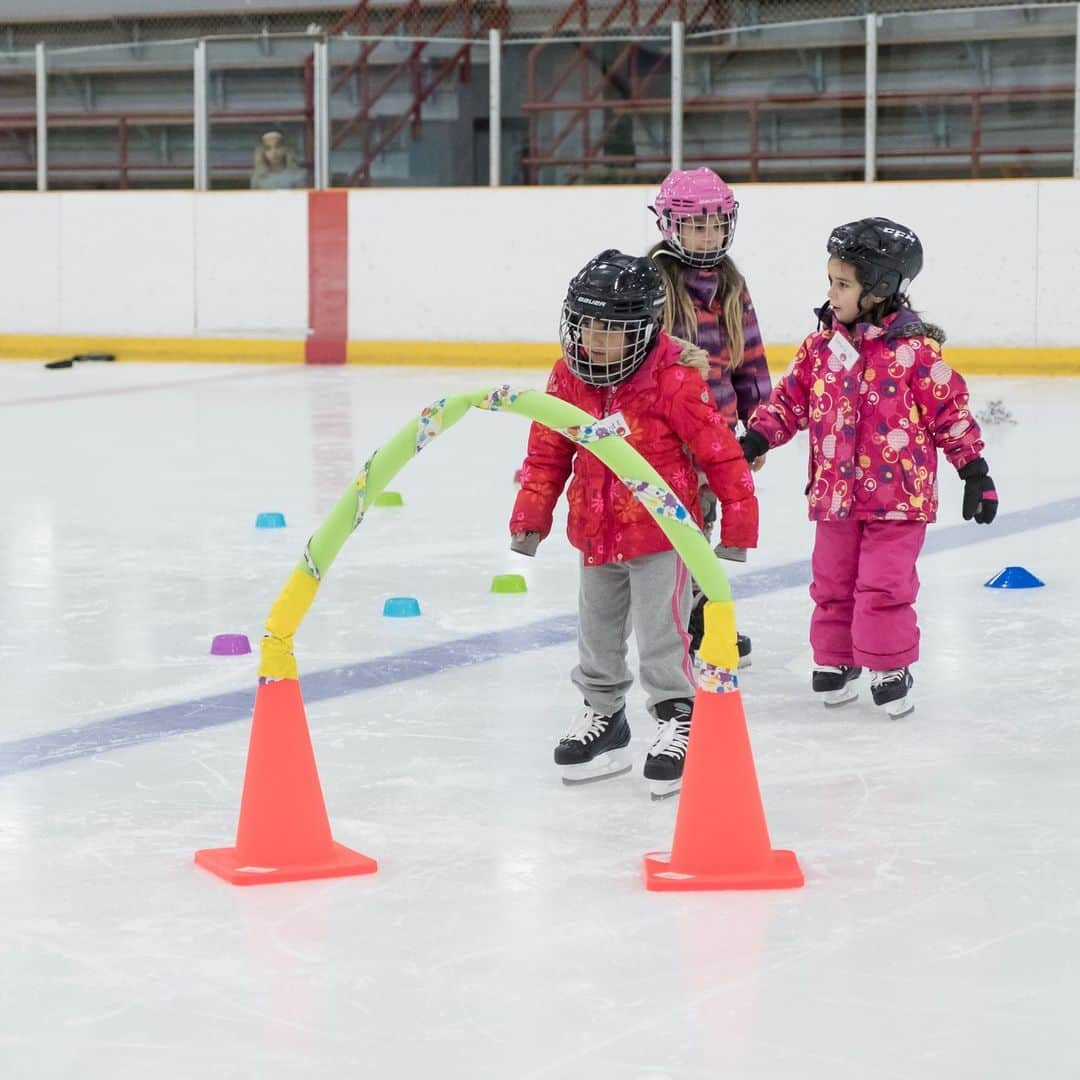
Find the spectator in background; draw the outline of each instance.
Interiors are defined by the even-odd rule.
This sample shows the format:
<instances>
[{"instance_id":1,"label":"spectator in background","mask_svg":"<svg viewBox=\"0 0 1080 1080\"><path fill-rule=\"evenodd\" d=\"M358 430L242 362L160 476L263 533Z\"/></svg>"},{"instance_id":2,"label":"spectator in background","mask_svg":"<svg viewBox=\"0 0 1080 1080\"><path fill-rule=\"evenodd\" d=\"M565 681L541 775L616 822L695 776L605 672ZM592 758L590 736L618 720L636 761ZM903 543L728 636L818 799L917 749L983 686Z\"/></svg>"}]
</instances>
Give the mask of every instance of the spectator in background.
<instances>
[{"instance_id":1,"label":"spectator in background","mask_svg":"<svg viewBox=\"0 0 1080 1080\"><path fill-rule=\"evenodd\" d=\"M306 171L299 167L294 153L283 131L273 127L261 136L254 153L254 165L250 188L258 190L278 190L304 188L308 186Z\"/></svg>"}]
</instances>

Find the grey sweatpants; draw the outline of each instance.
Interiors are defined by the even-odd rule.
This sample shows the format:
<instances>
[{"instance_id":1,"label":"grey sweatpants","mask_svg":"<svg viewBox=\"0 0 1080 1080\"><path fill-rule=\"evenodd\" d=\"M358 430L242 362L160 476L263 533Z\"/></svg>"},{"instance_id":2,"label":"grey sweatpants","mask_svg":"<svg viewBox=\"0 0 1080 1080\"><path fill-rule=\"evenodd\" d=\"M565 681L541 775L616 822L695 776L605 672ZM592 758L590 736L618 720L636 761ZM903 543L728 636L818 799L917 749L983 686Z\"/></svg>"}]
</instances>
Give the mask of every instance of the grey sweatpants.
<instances>
[{"instance_id":1,"label":"grey sweatpants","mask_svg":"<svg viewBox=\"0 0 1080 1080\"><path fill-rule=\"evenodd\" d=\"M655 716L656 703L675 698L694 698L695 688L688 652L689 638L686 629L692 601L689 572L675 551L671 550L622 562L580 567L579 604L579 663L570 676L592 709L609 716L622 707L633 680L627 664L627 643L632 629L636 637L640 664L639 673L649 712Z\"/></svg>"}]
</instances>

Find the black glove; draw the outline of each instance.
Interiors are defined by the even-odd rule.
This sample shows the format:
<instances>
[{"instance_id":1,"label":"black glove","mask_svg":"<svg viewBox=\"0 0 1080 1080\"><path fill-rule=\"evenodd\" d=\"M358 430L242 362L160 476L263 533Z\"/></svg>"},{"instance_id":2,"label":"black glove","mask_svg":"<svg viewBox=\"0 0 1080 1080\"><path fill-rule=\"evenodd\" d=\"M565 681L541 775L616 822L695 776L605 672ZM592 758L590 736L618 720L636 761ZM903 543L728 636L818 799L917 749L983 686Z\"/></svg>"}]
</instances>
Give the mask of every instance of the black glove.
<instances>
[{"instance_id":1,"label":"black glove","mask_svg":"<svg viewBox=\"0 0 1080 1080\"><path fill-rule=\"evenodd\" d=\"M988 465L984 459L980 458L970 462L959 470L959 476L965 483L962 512L964 521L974 519L978 524L989 524L994 520L998 507L998 498L993 481L989 474Z\"/></svg>"},{"instance_id":2,"label":"black glove","mask_svg":"<svg viewBox=\"0 0 1080 1080\"><path fill-rule=\"evenodd\" d=\"M510 547L513 552L532 557L536 554L541 537L539 532L526 532L512 534Z\"/></svg>"},{"instance_id":3,"label":"black glove","mask_svg":"<svg viewBox=\"0 0 1080 1080\"><path fill-rule=\"evenodd\" d=\"M704 636L704 607L708 600L707 596L702 592L695 598L688 622L687 632L690 638L689 652L696 655Z\"/></svg>"},{"instance_id":4,"label":"black glove","mask_svg":"<svg viewBox=\"0 0 1080 1080\"><path fill-rule=\"evenodd\" d=\"M703 531L708 535L716 521L717 515L717 500L715 494L706 486L699 488L699 498L703 520Z\"/></svg>"},{"instance_id":5,"label":"black glove","mask_svg":"<svg viewBox=\"0 0 1080 1080\"><path fill-rule=\"evenodd\" d=\"M747 463L751 463L769 450L769 441L762 435L754 429L747 429L744 435L738 440Z\"/></svg>"}]
</instances>

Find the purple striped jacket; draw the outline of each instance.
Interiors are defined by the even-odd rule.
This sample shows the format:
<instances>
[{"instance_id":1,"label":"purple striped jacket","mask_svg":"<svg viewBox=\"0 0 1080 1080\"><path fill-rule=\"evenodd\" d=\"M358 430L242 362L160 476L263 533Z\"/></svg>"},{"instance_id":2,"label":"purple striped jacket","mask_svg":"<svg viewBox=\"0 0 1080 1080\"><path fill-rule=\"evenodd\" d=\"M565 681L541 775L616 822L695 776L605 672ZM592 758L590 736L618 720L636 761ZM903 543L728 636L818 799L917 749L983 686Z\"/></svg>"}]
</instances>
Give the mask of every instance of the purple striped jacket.
<instances>
[{"instance_id":1,"label":"purple striped jacket","mask_svg":"<svg viewBox=\"0 0 1080 1080\"><path fill-rule=\"evenodd\" d=\"M743 361L736 370L732 371L728 336L724 320L722 298L717 296L721 276L714 270L697 269L686 274L686 285L697 313L697 327L676 326L675 334L692 341L709 354L708 382L718 409L733 431L738 420L745 425L758 405L769 399L772 389L762 338L752 300L744 278L742 282L743 327L745 339Z\"/></svg>"}]
</instances>

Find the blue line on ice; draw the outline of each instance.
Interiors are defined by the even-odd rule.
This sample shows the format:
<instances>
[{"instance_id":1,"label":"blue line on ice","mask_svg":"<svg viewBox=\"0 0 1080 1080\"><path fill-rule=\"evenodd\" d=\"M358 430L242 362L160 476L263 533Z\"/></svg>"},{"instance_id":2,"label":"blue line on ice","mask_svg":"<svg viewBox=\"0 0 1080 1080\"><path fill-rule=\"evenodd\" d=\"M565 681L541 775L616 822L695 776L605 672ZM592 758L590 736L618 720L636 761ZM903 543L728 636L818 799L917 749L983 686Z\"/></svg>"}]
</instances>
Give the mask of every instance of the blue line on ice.
<instances>
[{"instance_id":1,"label":"blue line on ice","mask_svg":"<svg viewBox=\"0 0 1080 1080\"><path fill-rule=\"evenodd\" d=\"M249 718L254 698L254 688L166 705L12 741L0 743L0 776L18 773ZM572 642L576 636L576 615L562 615L511 629L484 633L406 652L315 672L303 674L303 695L308 704L550 646ZM1001 515L989 529L968 523L933 527L928 531L925 553L930 555L1080 519L1080 496ZM808 584L810 576L810 560L800 560L739 575L732 585L739 600Z\"/></svg>"}]
</instances>

